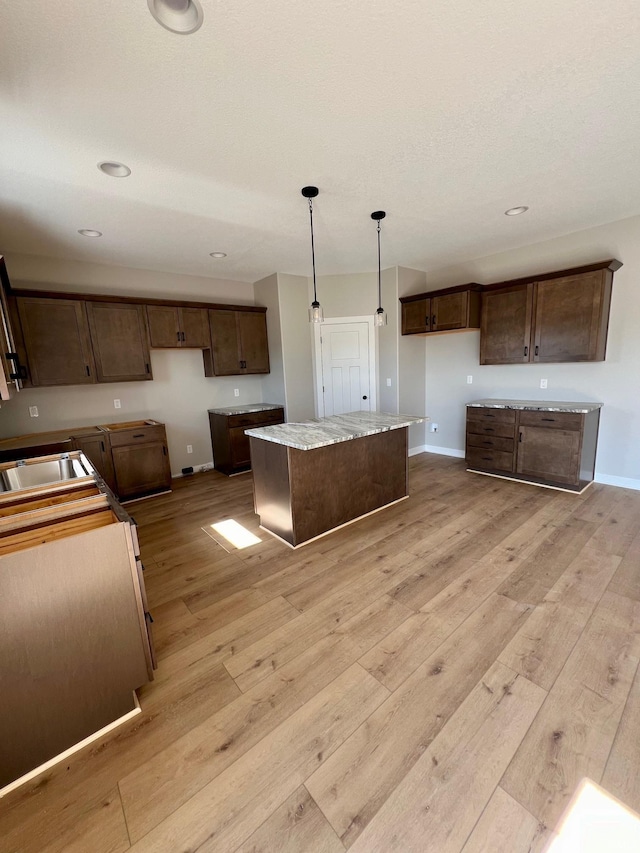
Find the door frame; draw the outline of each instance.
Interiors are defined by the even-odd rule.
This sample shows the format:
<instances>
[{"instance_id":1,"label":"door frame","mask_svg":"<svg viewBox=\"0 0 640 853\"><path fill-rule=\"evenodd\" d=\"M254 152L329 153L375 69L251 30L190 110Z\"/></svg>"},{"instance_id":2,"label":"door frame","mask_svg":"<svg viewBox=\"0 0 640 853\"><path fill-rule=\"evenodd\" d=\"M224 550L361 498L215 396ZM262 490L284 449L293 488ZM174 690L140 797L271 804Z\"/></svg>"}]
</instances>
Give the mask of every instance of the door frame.
<instances>
[{"instance_id":1,"label":"door frame","mask_svg":"<svg viewBox=\"0 0 640 853\"><path fill-rule=\"evenodd\" d=\"M321 338L323 327L333 325L360 323L366 323L368 328L369 363L370 411L377 411L377 369L378 361L377 338L375 334L374 318L370 315L365 316L328 318L319 324L312 324L314 340L313 352L316 417L324 417L324 405L322 363L322 349Z\"/></svg>"}]
</instances>

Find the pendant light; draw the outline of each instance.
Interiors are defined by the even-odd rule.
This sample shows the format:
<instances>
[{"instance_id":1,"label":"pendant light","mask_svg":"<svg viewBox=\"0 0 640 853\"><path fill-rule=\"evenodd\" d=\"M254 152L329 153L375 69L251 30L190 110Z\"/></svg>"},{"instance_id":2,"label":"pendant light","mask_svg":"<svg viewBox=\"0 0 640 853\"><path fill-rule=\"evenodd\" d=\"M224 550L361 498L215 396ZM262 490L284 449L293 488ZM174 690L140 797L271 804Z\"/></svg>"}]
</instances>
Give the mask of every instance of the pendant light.
<instances>
[{"instance_id":1,"label":"pendant light","mask_svg":"<svg viewBox=\"0 0 640 853\"><path fill-rule=\"evenodd\" d=\"M381 305L381 262L380 233L381 229L380 222L386 215L386 211L376 211L371 214L371 218L377 222L377 236L378 258L378 307L374 319L374 326L380 327L387 324L387 317L385 312Z\"/></svg>"},{"instance_id":2,"label":"pendant light","mask_svg":"<svg viewBox=\"0 0 640 853\"><path fill-rule=\"evenodd\" d=\"M308 186L301 190L302 195L308 199L310 219L311 247L312 255L313 285L313 301L309 309L309 321L318 324L323 322L323 310L317 299L316 270L315 265L315 252L314 239L313 216L313 200L319 193L318 187Z\"/></svg>"}]
</instances>

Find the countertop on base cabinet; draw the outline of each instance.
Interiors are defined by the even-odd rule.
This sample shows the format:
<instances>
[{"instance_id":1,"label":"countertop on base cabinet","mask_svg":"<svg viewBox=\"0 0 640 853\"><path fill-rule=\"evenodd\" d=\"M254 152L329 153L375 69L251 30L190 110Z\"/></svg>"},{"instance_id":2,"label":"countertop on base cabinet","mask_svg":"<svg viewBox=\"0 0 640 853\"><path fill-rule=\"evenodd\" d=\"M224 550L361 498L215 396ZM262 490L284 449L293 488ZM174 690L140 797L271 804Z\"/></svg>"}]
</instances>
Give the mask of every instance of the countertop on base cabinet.
<instances>
[{"instance_id":1,"label":"countertop on base cabinet","mask_svg":"<svg viewBox=\"0 0 640 853\"><path fill-rule=\"evenodd\" d=\"M594 479L598 432L601 403L488 399L471 402L467 407L466 436L466 458L468 470L579 493L583 491Z\"/></svg>"},{"instance_id":2,"label":"countertop on base cabinet","mask_svg":"<svg viewBox=\"0 0 640 853\"><path fill-rule=\"evenodd\" d=\"M208 410L214 463L216 469L227 475L238 473L249 470L251 466L250 444L249 439L245 434L245 430L268 425L280 424L284 423L284 408L278 404L249 404Z\"/></svg>"}]
</instances>

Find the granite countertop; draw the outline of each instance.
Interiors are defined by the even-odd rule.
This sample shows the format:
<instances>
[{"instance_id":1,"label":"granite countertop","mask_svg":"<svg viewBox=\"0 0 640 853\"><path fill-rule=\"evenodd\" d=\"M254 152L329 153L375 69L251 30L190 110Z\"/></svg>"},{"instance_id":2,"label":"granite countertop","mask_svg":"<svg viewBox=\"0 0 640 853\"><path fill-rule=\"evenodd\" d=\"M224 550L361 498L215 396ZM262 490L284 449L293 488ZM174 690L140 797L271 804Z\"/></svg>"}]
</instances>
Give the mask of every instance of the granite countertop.
<instances>
[{"instance_id":1,"label":"granite countertop","mask_svg":"<svg viewBox=\"0 0 640 853\"><path fill-rule=\"evenodd\" d=\"M507 399L485 399L473 401L466 405L472 407L527 410L554 412L565 412L585 414L596 410L602 408L604 404L599 402L581 402L549 401L513 400Z\"/></svg>"},{"instance_id":2,"label":"granite countertop","mask_svg":"<svg viewBox=\"0 0 640 853\"><path fill-rule=\"evenodd\" d=\"M429 420L429 418L405 415L374 412L354 412L346 414L332 416L327 418L313 419L303 423L288 423L245 430L246 435L258 438L301 450L310 450L411 425Z\"/></svg>"},{"instance_id":3,"label":"granite countertop","mask_svg":"<svg viewBox=\"0 0 640 853\"><path fill-rule=\"evenodd\" d=\"M259 403L257 404L249 404L227 407L207 409L209 413L228 415L237 415L255 413L283 408L282 404Z\"/></svg>"}]
</instances>

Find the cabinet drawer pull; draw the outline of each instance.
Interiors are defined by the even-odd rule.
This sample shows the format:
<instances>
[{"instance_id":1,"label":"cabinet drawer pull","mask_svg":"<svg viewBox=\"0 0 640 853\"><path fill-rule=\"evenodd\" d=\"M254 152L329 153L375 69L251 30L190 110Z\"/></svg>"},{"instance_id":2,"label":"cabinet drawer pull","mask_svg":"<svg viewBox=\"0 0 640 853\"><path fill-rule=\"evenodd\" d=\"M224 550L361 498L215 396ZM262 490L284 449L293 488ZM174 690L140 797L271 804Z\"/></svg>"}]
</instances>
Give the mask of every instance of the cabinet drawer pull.
<instances>
[{"instance_id":1,"label":"cabinet drawer pull","mask_svg":"<svg viewBox=\"0 0 640 853\"><path fill-rule=\"evenodd\" d=\"M537 344L535 347L534 355L537 356L538 356L539 352L539 347Z\"/></svg>"},{"instance_id":2,"label":"cabinet drawer pull","mask_svg":"<svg viewBox=\"0 0 640 853\"><path fill-rule=\"evenodd\" d=\"M544 417L540 419L545 422L555 422L555 418L546 418Z\"/></svg>"},{"instance_id":3,"label":"cabinet drawer pull","mask_svg":"<svg viewBox=\"0 0 640 853\"><path fill-rule=\"evenodd\" d=\"M491 457L480 457L485 461L493 461Z\"/></svg>"},{"instance_id":4,"label":"cabinet drawer pull","mask_svg":"<svg viewBox=\"0 0 640 853\"><path fill-rule=\"evenodd\" d=\"M483 443L484 445L489 446L493 446L494 443L493 442L489 440L485 440Z\"/></svg>"},{"instance_id":5,"label":"cabinet drawer pull","mask_svg":"<svg viewBox=\"0 0 640 853\"><path fill-rule=\"evenodd\" d=\"M528 355L528 346L525 346L524 349L524 357L527 357Z\"/></svg>"},{"instance_id":6,"label":"cabinet drawer pull","mask_svg":"<svg viewBox=\"0 0 640 853\"><path fill-rule=\"evenodd\" d=\"M494 431L494 428L485 427L485 429L487 432Z\"/></svg>"}]
</instances>

